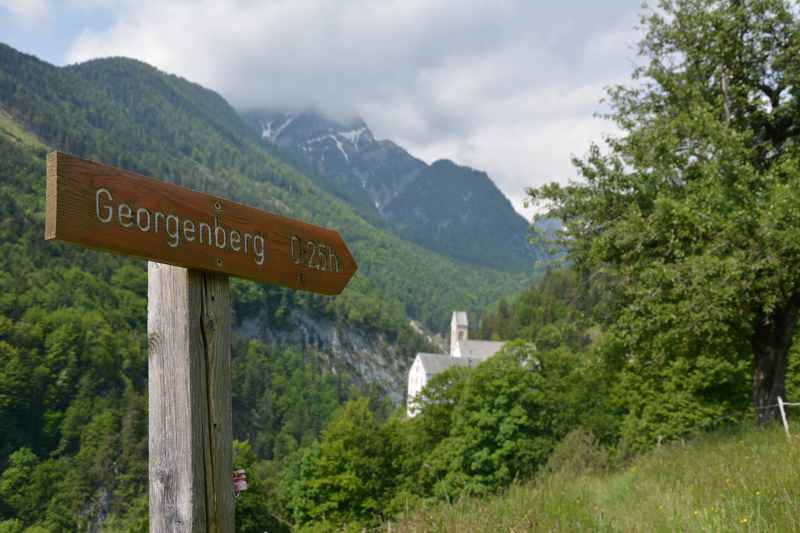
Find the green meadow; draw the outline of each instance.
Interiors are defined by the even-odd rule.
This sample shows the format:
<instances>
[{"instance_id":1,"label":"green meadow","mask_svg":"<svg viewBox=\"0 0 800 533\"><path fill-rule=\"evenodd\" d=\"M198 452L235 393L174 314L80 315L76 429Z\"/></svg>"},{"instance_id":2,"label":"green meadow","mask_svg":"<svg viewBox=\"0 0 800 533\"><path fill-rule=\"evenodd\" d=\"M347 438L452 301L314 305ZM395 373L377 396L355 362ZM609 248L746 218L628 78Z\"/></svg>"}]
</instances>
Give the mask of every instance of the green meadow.
<instances>
[{"instance_id":1,"label":"green meadow","mask_svg":"<svg viewBox=\"0 0 800 533\"><path fill-rule=\"evenodd\" d=\"M787 438L779 426L765 429L742 429L705 436L693 441L681 441L662 446L634 459L624 466L602 473L588 475L557 470L544 473L528 483L514 485L502 493L490 498L463 498L455 502L417 507L384 526L384 530L397 533L436 532L519 532L525 531L660 532L800 532L800 437Z\"/></svg>"}]
</instances>

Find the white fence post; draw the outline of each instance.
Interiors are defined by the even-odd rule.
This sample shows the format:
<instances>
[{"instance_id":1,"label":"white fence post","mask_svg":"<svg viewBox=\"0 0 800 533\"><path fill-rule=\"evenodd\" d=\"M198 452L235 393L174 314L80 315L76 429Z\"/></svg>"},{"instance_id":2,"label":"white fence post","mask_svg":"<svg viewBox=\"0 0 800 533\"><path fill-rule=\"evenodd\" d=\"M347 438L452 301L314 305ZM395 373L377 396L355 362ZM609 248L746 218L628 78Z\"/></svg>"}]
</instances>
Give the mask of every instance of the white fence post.
<instances>
[{"instance_id":1,"label":"white fence post","mask_svg":"<svg viewBox=\"0 0 800 533\"><path fill-rule=\"evenodd\" d=\"M778 405L780 412L783 424L787 438L790 438L790 434L788 424L784 406L784 402L779 395L777 398Z\"/></svg>"}]
</instances>

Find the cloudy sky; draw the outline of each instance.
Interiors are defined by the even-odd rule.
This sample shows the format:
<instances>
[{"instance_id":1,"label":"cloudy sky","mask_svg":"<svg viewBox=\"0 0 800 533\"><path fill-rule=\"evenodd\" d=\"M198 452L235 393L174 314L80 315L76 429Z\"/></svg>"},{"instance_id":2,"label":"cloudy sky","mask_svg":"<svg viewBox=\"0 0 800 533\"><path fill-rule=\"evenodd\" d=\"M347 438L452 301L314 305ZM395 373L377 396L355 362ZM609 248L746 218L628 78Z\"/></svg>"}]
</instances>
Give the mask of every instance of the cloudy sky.
<instances>
[{"instance_id":1,"label":"cloudy sky","mask_svg":"<svg viewBox=\"0 0 800 533\"><path fill-rule=\"evenodd\" d=\"M640 0L249 0L0 0L0 41L59 65L112 55L131 56L221 92L235 107L292 110L315 108L336 117L363 116L378 137L392 139L429 163L441 157L487 171L521 212L525 187L573 177L570 156L584 154L590 142L614 131L611 124L595 117L606 86L627 81L636 59L637 25Z\"/></svg>"}]
</instances>

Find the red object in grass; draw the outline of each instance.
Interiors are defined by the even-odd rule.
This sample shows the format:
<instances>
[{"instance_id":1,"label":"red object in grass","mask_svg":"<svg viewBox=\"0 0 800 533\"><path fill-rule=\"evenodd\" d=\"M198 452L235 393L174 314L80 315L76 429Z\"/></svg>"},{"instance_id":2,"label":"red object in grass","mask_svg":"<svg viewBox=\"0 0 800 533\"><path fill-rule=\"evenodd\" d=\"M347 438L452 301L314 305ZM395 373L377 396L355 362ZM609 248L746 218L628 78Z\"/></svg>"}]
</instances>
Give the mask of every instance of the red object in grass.
<instances>
[{"instance_id":1,"label":"red object in grass","mask_svg":"<svg viewBox=\"0 0 800 533\"><path fill-rule=\"evenodd\" d=\"M234 496L238 497L241 492L248 489L247 488L246 474L244 469L234 471L232 476Z\"/></svg>"}]
</instances>

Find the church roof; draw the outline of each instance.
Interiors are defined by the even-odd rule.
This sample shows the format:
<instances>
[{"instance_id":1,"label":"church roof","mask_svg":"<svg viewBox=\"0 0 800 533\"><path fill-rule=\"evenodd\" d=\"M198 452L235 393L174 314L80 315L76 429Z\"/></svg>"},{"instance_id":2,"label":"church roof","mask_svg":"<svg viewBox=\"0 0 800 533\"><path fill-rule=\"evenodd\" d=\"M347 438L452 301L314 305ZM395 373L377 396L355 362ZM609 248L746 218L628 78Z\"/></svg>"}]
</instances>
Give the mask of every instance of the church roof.
<instances>
[{"instance_id":1,"label":"church roof","mask_svg":"<svg viewBox=\"0 0 800 533\"><path fill-rule=\"evenodd\" d=\"M467 312L463 311L455 311L454 313L454 317L458 326L468 326Z\"/></svg>"},{"instance_id":2,"label":"church roof","mask_svg":"<svg viewBox=\"0 0 800 533\"><path fill-rule=\"evenodd\" d=\"M453 357L448 355L427 353L418 353L417 355L426 374L437 374L455 366L470 367L476 366L482 361L478 359L470 357Z\"/></svg>"},{"instance_id":3,"label":"church roof","mask_svg":"<svg viewBox=\"0 0 800 533\"><path fill-rule=\"evenodd\" d=\"M478 359L478 360L482 361L492 356L502 348L505 342L495 341L471 340L467 340L459 342L462 357Z\"/></svg>"}]
</instances>

